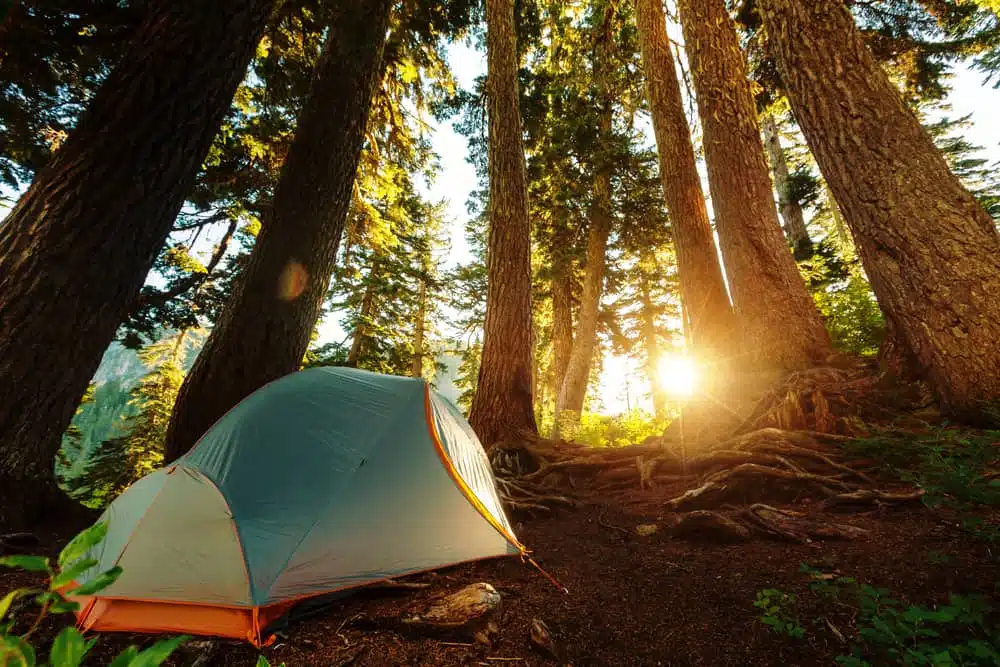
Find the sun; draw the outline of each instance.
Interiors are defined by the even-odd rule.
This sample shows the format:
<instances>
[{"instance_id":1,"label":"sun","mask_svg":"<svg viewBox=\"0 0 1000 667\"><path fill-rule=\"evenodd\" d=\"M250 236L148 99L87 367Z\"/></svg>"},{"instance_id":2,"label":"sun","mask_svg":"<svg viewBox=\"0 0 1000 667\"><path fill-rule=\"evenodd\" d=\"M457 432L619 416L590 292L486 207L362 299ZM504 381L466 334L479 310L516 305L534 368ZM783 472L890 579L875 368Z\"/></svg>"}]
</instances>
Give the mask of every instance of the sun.
<instances>
[{"instance_id":1,"label":"sun","mask_svg":"<svg viewBox=\"0 0 1000 667\"><path fill-rule=\"evenodd\" d=\"M673 354L669 354L661 358L658 364L658 379L661 389L671 395L678 397L690 397L694 392L697 379L697 374L695 362L691 357Z\"/></svg>"}]
</instances>

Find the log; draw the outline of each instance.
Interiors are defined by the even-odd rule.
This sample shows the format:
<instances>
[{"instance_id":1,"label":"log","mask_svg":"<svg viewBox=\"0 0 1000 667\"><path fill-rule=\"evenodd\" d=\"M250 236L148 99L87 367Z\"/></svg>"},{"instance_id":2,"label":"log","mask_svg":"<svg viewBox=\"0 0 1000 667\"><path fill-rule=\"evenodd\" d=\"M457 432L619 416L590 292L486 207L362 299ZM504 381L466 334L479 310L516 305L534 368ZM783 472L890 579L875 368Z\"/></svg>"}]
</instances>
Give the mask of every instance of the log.
<instances>
[{"instance_id":1,"label":"log","mask_svg":"<svg viewBox=\"0 0 1000 667\"><path fill-rule=\"evenodd\" d=\"M486 645L492 644L492 640L499 630L494 620L498 613L501 605L501 596L491 584L481 583L472 584L452 593L436 597L405 613L401 620L404 625L412 629L436 633L464 635Z\"/></svg>"}]
</instances>

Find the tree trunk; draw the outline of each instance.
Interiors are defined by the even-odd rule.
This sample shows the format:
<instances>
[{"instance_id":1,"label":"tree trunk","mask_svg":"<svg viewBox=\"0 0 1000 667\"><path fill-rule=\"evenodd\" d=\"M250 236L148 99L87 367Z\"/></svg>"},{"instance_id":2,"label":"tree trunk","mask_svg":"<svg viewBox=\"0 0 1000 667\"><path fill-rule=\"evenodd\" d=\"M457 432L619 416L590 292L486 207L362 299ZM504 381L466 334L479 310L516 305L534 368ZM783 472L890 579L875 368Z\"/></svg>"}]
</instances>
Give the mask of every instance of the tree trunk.
<instances>
[{"instance_id":1,"label":"tree trunk","mask_svg":"<svg viewBox=\"0 0 1000 667\"><path fill-rule=\"evenodd\" d=\"M661 0L635 0L637 22L647 93L659 155L660 171L666 204L670 214L686 321L688 325L686 336L698 354L723 359L732 353L736 322L726 289L710 224L682 99L674 61L665 27L665 17Z\"/></svg>"},{"instance_id":2,"label":"tree trunk","mask_svg":"<svg viewBox=\"0 0 1000 667\"><path fill-rule=\"evenodd\" d=\"M313 79L309 98L299 117L294 139L282 169L269 216L265 220L244 273L181 389L168 435L167 460L172 460L186 452L217 419L259 387L299 369L326 295L350 201L372 96L383 71L382 58L391 4L391 0L342 0L333 7L334 16Z\"/></svg>"},{"instance_id":3,"label":"tree trunk","mask_svg":"<svg viewBox=\"0 0 1000 667\"><path fill-rule=\"evenodd\" d=\"M989 215L950 171L943 156L870 54L849 11L841 3L798 0L760 0L766 29L795 113L813 153L854 235L865 270L881 305L940 396L944 410L955 418L976 423L997 423L996 410L1000 396L1000 256L1000 238Z\"/></svg>"},{"instance_id":4,"label":"tree trunk","mask_svg":"<svg viewBox=\"0 0 1000 667\"><path fill-rule=\"evenodd\" d=\"M565 248L554 248L551 282L553 318L553 395L557 401L558 396L565 379L573 346L572 280L569 262L564 255ZM557 236L555 242L565 241Z\"/></svg>"},{"instance_id":5,"label":"tree trunk","mask_svg":"<svg viewBox=\"0 0 1000 667\"><path fill-rule=\"evenodd\" d=\"M273 7L274 0L173 0L152 3L119 67L112 72L70 135L0 227L0 525L29 524L47 510L47 502L62 497L55 485L53 459L80 400L116 330L132 306L180 208L250 60Z\"/></svg>"},{"instance_id":6,"label":"tree trunk","mask_svg":"<svg viewBox=\"0 0 1000 667\"><path fill-rule=\"evenodd\" d=\"M745 359L754 370L787 370L803 368L826 359L831 352L829 337L781 231L754 102L736 29L723 0L679 0L678 4L704 135L704 150L719 239L735 310L741 322Z\"/></svg>"},{"instance_id":7,"label":"tree trunk","mask_svg":"<svg viewBox=\"0 0 1000 667\"><path fill-rule=\"evenodd\" d=\"M642 340L646 355L646 371L651 387L651 396L656 416L662 418L666 416L666 397L661 387L661 382L659 377L660 369L661 350L656 328L656 309L651 296L650 277L646 267L654 267L656 262L647 248L640 251L642 256L641 260L642 266L639 273L641 314L642 326Z\"/></svg>"},{"instance_id":8,"label":"tree trunk","mask_svg":"<svg viewBox=\"0 0 1000 667\"><path fill-rule=\"evenodd\" d=\"M598 157L593 188L593 202L590 210L585 272L578 320L567 371L556 402L557 425L565 413L569 413L577 423L582 412L591 375L591 369L597 341L598 323L606 264L606 255L612 220L612 166L606 157ZM602 32L595 35L594 58L592 68L596 81L600 114L598 126L598 154L610 154L612 150L613 103L609 82L611 76L610 49L613 45L610 30L613 9L609 7L605 9L605 19L602 23Z\"/></svg>"},{"instance_id":9,"label":"tree trunk","mask_svg":"<svg viewBox=\"0 0 1000 667\"><path fill-rule=\"evenodd\" d=\"M786 156L780 140L780 134L776 120L770 112L763 115L763 129L766 147L769 157L775 190L778 192L781 215L784 221L784 229L788 242L792 247L796 259L806 259L812 256L813 251L812 242L809 236L802 207L799 201L795 199L790 191L790 182Z\"/></svg>"},{"instance_id":10,"label":"tree trunk","mask_svg":"<svg viewBox=\"0 0 1000 667\"><path fill-rule=\"evenodd\" d=\"M518 63L514 15L514 0L486 0L488 74L487 95L489 134L489 218L487 303L482 355L477 388L470 410L470 422L481 441L487 447L505 438L523 433L537 433L533 403L532 380L533 350L531 284L531 256L526 175L518 93Z\"/></svg>"},{"instance_id":11,"label":"tree trunk","mask_svg":"<svg viewBox=\"0 0 1000 667\"><path fill-rule=\"evenodd\" d=\"M414 348L414 353L411 371L413 377L422 379L424 370L423 365L425 353L424 349L425 339L427 288L426 280L421 278L419 293L419 302L415 325Z\"/></svg>"},{"instance_id":12,"label":"tree trunk","mask_svg":"<svg viewBox=\"0 0 1000 667\"><path fill-rule=\"evenodd\" d=\"M379 261L375 260L368 274L366 286L358 316L358 322L355 328L352 343L346 362L349 367L357 368L364 348L364 342L368 335L367 324L370 320L374 312L376 281L379 277L381 266Z\"/></svg>"}]
</instances>

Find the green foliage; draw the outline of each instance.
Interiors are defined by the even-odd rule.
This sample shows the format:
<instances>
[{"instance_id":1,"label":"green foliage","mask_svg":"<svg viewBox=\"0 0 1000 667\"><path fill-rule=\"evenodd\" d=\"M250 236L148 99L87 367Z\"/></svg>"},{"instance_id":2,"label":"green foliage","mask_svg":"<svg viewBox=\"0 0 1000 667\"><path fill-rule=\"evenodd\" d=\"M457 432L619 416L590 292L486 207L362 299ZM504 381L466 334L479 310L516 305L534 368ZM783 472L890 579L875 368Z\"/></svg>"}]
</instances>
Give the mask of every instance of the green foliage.
<instances>
[{"instance_id":1,"label":"green foliage","mask_svg":"<svg viewBox=\"0 0 1000 667\"><path fill-rule=\"evenodd\" d=\"M800 265L806 278L814 287L812 294L817 307L824 319L834 345L838 350L863 356L873 356L877 354L885 333L885 320L868 282L856 272L852 272L844 279L839 280L831 279L830 262L822 253L818 252Z\"/></svg>"},{"instance_id":2,"label":"green foliage","mask_svg":"<svg viewBox=\"0 0 1000 667\"><path fill-rule=\"evenodd\" d=\"M173 406L191 356L191 348L200 342L201 331L183 331L166 337L141 350L138 356L147 371L127 393L122 391L120 381L104 383L93 392L93 401L82 404L77 415L77 423L85 423L84 417L90 415L103 420L110 436L84 447L75 445L78 440L70 432L64 440L57 469L64 488L87 506L98 508L106 505L135 481L158 467L163 461L163 444ZM101 422L88 422L88 433L99 433Z\"/></svg>"},{"instance_id":3,"label":"green foliage","mask_svg":"<svg viewBox=\"0 0 1000 667\"><path fill-rule=\"evenodd\" d=\"M621 447L641 442L651 436L660 436L669 424L668 420L656 417L642 410L634 410L621 415L611 416L585 411L581 416L580 422L576 425L575 420L563 422L560 432L561 437L594 447Z\"/></svg>"},{"instance_id":4,"label":"green foliage","mask_svg":"<svg viewBox=\"0 0 1000 667\"><path fill-rule=\"evenodd\" d=\"M947 603L930 607L905 603L892 597L889 590L858 582L852 577L826 573L803 562L798 569L810 578L809 588L826 604L833 605L851 614L855 632L848 654L836 657L837 663L849 667L870 667L874 665L983 666L1000 664L1000 627L992 614L993 609L981 595L950 595ZM774 589L758 591L755 605L764 612L762 619L775 633L801 638L805 632L798 619L796 608L797 598L793 594ZM817 618L811 622L820 631L830 625Z\"/></svg>"},{"instance_id":5,"label":"green foliage","mask_svg":"<svg viewBox=\"0 0 1000 667\"><path fill-rule=\"evenodd\" d=\"M805 637L805 631L798 619L796 610L797 598L794 594L776 589L770 588L759 591L753 604L757 608L761 610L760 621L775 633L797 639Z\"/></svg>"},{"instance_id":6,"label":"green foliage","mask_svg":"<svg viewBox=\"0 0 1000 667\"><path fill-rule=\"evenodd\" d=\"M887 589L861 585L858 592L857 642L852 646L850 654L837 657L837 663L849 667L867 667L873 665L925 665L942 666L951 665L984 666L1000 664L1000 628L988 620L993 608L980 596L963 596L952 594L947 604L933 608L905 604L891 597Z\"/></svg>"},{"instance_id":7,"label":"green foliage","mask_svg":"<svg viewBox=\"0 0 1000 667\"><path fill-rule=\"evenodd\" d=\"M73 595L93 595L110 586L122 573L118 567L86 577L99 563L88 555L106 537L108 525L102 522L94 525L78 535L62 550L54 566L48 558L37 556L14 556L0 557L0 566L19 568L30 572L47 572L47 585L45 589L24 588L8 592L0 601L0 665L12 667L79 667L96 643L98 638L87 639L72 625L64 627L57 635L49 648L47 661L38 662L38 649L30 643L41 622L50 615L70 613L78 610L79 604L64 595L63 588L82 579L82 584L72 591ZM189 637L179 636L159 641L142 651L132 645L113 660L112 667L155 667L163 663ZM14 602L32 596L39 610L27 618L27 629L16 635L14 631L19 624L14 612Z\"/></svg>"},{"instance_id":8,"label":"green foliage","mask_svg":"<svg viewBox=\"0 0 1000 667\"><path fill-rule=\"evenodd\" d=\"M989 474L988 466L997 460L996 444L1000 439L1000 431L975 431L945 427L928 432L914 433L895 430L882 430L869 437L855 440L845 445L851 453L880 460L886 471L900 473L906 481L912 482L925 490L924 502L931 507L945 505L955 509L970 509L980 506L1000 506L1000 483Z\"/></svg>"}]
</instances>

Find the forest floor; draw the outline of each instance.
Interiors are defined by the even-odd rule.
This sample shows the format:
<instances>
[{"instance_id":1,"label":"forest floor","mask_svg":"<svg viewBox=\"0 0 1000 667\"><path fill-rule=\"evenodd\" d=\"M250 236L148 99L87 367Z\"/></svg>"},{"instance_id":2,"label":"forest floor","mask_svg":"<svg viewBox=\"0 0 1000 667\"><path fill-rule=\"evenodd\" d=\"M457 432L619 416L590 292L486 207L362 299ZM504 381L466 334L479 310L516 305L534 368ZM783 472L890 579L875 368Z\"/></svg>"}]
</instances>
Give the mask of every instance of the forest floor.
<instances>
[{"instance_id":1,"label":"forest floor","mask_svg":"<svg viewBox=\"0 0 1000 667\"><path fill-rule=\"evenodd\" d=\"M547 570L570 591L565 594L516 557L455 567L410 579L432 584L427 590L399 592L374 591L349 597L318 615L291 625L264 653L274 665L384 667L394 665L692 665L832 665L837 655L848 654L857 611L810 590L810 576L800 571L801 564L889 589L893 595L909 602L927 605L945 603L951 593L995 595L1000 577L996 547L969 537L957 515L916 505L857 514L843 520L872 532L863 540L793 544L759 539L739 544L705 544L669 538L662 530L642 538L633 530L640 524L662 524L664 517L656 512L592 506L564 510L519 524L516 529ZM361 626L357 619L395 617L417 601L476 582L489 582L502 594L499 637L489 649L462 638L435 638ZM801 639L779 636L761 622L762 611L753 606L759 590L778 589L798 596L797 607L788 612L805 632ZM203 665L250 666L257 661L257 651L243 642L220 642ZM530 638L530 626L534 618L544 620L565 657L560 661L541 654ZM103 664L128 643L149 644L150 637L106 635L87 663ZM27 573L0 572L0 592L35 582ZM192 665L196 656L183 650L167 664ZM53 550L70 535L45 535ZM55 624L42 633L53 634Z\"/></svg>"},{"instance_id":2,"label":"forest floor","mask_svg":"<svg viewBox=\"0 0 1000 667\"><path fill-rule=\"evenodd\" d=\"M955 428L920 407L921 396L888 391L868 368L820 369L792 376L765 395L729 435L678 452L666 437L622 448L590 448L560 441L524 440L493 448L492 461L502 495L511 507L517 536L568 593L517 557L457 566L407 579L425 588L363 590L281 630L263 653L273 666L312 667L627 665L657 666L864 665L1000 665L1000 552L1000 432ZM400 618L442 596L479 582L491 584L502 597L491 646L465 636L434 636L400 623ZM252 667L259 652L245 642L195 640L176 653L167 665ZM105 635L86 663L103 666L128 644L149 645L150 636ZM55 553L82 525L35 533L42 543L30 551ZM39 582L37 575L0 569L0 593ZM39 647L54 637L64 618L44 622L33 639ZM547 629L551 642L538 641L540 628Z\"/></svg>"}]
</instances>

